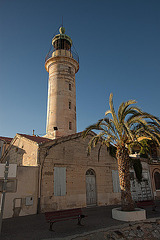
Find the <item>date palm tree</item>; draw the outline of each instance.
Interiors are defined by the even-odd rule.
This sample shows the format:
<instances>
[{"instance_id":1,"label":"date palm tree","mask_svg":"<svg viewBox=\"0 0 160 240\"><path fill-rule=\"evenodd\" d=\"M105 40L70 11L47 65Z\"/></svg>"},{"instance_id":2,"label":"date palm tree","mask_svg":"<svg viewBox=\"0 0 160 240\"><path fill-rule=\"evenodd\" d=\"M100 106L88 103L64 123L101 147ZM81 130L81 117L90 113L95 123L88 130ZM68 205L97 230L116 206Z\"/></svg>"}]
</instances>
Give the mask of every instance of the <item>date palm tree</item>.
<instances>
[{"instance_id":1,"label":"date palm tree","mask_svg":"<svg viewBox=\"0 0 160 240\"><path fill-rule=\"evenodd\" d=\"M138 139L143 136L151 139L159 145L160 145L160 120L156 117L143 111L135 105L137 101L131 100L124 102L119 106L118 113L116 114L114 109L113 102L113 95L111 92L109 100L110 109L105 113L105 118L101 119L96 123L86 128L83 134L84 138L90 132L93 130L99 131L91 139L88 145L88 150L90 154L91 149L97 145L99 142L101 146L105 145L108 147L112 145L116 148L116 155L118 166L118 170L120 183L121 193L121 207L123 211L134 211L134 203L132 199L130 187L130 174L129 167L130 169L129 147L135 143L138 143Z\"/></svg>"}]
</instances>

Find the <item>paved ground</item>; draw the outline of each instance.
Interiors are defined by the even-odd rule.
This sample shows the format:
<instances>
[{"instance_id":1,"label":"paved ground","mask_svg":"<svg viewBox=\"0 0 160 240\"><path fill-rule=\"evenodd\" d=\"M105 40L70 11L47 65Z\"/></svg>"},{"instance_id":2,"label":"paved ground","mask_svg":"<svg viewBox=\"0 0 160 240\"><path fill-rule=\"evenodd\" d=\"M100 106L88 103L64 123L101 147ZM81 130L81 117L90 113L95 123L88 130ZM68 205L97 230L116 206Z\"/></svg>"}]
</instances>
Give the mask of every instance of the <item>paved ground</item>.
<instances>
[{"instance_id":1,"label":"paved ground","mask_svg":"<svg viewBox=\"0 0 160 240\"><path fill-rule=\"evenodd\" d=\"M116 206L108 207L109 206L104 207L84 208L83 213L89 216L81 221L85 226L78 226L76 220L73 220L55 223L53 227L55 231L53 232L49 231L49 226L45 220L44 214L26 216L24 217L20 217L7 219L3 219L2 232L0 239L3 240L25 240L29 239L32 240L67 239L73 239L78 236L82 234L86 234L93 231L97 231L97 234L92 234L93 239L100 239L100 230L111 227L115 227L116 229L118 225L127 224L123 222L115 220L111 218L111 209ZM147 218L160 218L160 206L158 206L156 211L152 211L152 207L146 207L147 213ZM87 240L88 238L82 238ZM107 239L106 237L102 239ZM73 237L70 236L75 236Z\"/></svg>"},{"instance_id":2,"label":"paved ground","mask_svg":"<svg viewBox=\"0 0 160 240\"><path fill-rule=\"evenodd\" d=\"M144 221L126 223L121 225L114 226L107 228L100 229L82 234L78 235L73 235L69 237L62 238L58 238L57 240L160 240L160 218L151 218L153 219L148 219ZM51 240L53 239L55 240L56 238L52 238Z\"/></svg>"}]
</instances>

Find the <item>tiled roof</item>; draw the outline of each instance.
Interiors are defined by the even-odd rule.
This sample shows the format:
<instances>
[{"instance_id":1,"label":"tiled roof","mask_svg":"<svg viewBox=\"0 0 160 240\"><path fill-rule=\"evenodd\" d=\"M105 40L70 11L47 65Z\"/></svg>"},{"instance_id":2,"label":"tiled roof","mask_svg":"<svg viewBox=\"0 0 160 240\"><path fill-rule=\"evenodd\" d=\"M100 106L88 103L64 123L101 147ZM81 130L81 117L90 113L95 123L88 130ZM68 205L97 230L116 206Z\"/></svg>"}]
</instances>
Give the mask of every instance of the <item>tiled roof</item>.
<instances>
[{"instance_id":1,"label":"tiled roof","mask_svg":"<svg viewBox=\"0 0 160 240\"><path fill-rule=\"evenodd\" d=\"M0 140L4 140L5 142L10 143L11 142L13 138L5 137L0 136Z\"/></svg>"},{"instance_id":2,"label":"tiled roof","mask_svg":"<svg viewBox=\"0 0 160 240\"><path fill-rule=\"evenodd\" d=\"M18 135L22 136L30 140L39 143L37 144L48 142L53 140L47 138L36 136L31 135L21 134L18 133Z\"/></svg>"}]
</instances>

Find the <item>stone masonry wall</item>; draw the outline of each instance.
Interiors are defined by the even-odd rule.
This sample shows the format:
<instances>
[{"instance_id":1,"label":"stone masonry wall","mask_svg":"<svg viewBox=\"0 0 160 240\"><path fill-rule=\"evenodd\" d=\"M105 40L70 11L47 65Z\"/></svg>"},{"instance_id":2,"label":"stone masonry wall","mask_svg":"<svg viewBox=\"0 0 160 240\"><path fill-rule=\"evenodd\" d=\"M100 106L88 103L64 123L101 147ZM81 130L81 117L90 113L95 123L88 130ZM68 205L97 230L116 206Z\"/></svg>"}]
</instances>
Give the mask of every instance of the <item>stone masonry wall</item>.
<instances>
[{"instance_id":1,"label":"stone masonry wall","mask_svg":"<svg viewBox=\"0 0 160 240\"><path fill-rule=\"evenodd\" d=\"M48 211L62 209L81 207L86 207L86 180L85 175L87 170L91 168L95 171L96 177L97 204L98 205L102 205L117 204L120 200L120 193L113 193L112 174L112 170L118 169L117 168L116 160L111 157L108 152L106 148L102 148L99 160L98 162L98 147L92 150L91 155L87 157L87 149L89 138L84 139L81 137L76 138L68 140L70 141L65 141L53 146L48 148L49 149L45 157L41 162L43 161L42 179L41 194L41 211ZM66 196L54 196L54 167L66 167ZM45 149L41 149L41 153L42 151Z\"/></svg>"},{"instance_id":2,"label":"stone masonry wall","mask_svg":"<svg viewBox=\"0 0 160 240\"><path fill-rule=\"evenodd\" d=\"M11 149L9 153L10 159L10 163L17 163L18 166L22 166L20 165L27 166L37 166L37 157L38 145L34 142L27 139L18 135L16 135L15 140Z\"/></svg>"},{"instance_id":3,"label":"stone masonry wall","mask_svg":"<svg viewBox=\"0 0 160 240\"><path fill-rule=\"evenodd\" d=\"M61 55L60 56L51 58L46 64L47 66L47 71L49 72L48 95L47 119L46 137L53 139L57 137L70 135L76 133L76 95L75 78L75 74L78 63L74 59L65 57ZM54 131L54 127L58 127L58 130Z\"/></svg>"}]
</instances>

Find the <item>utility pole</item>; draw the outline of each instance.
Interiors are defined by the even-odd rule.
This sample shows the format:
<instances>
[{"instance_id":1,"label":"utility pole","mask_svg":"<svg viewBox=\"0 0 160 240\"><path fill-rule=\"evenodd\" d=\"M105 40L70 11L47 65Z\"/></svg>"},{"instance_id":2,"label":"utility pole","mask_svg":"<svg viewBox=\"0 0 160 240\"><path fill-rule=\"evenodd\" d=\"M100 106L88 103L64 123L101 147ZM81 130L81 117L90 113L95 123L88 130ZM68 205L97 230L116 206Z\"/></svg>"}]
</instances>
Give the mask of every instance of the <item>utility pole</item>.
<instances>
[{"instance_id":1,"label":"utility pole","mask_svg":"<svg viewBox=\"0 0 160 240\"><path fill-rule=\"evenodd\" d=\"M2 223L4 208L5 200L5 196L7 189L8 171L9 173L9 156L7 156L6 159L5 167L4 176L3 184L2 189L1 201L0 206L0 235L1 233L2 227Z\"/></svg>"}]
</instances>

